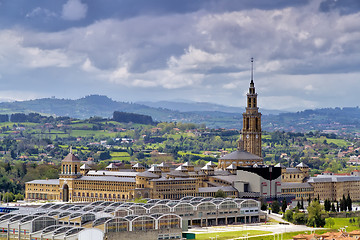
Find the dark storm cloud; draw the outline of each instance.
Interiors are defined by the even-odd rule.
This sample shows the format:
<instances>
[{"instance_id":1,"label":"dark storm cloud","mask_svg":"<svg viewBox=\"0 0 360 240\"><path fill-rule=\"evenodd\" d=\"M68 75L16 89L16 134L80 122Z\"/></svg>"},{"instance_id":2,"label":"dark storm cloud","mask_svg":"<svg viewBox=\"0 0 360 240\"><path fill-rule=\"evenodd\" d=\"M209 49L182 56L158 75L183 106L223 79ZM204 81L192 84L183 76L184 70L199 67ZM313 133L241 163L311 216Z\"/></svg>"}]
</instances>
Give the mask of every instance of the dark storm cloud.
<instances>
[{"instance_id":1,"label":"dark storm cloud","mask_svg":"<svg viewBox=\"0 0 360 240\"><path fill-rule=\"evenodd\" d=\"M338 11L342 14L350 14L358 12L360 9L360 1L358 0L325 0L320 4L319 9L320 11L325 12Z\"/></svg>"},{"instance_id":2,"label":"dark storm cloud","mask_svg":"<svg viewBox=\"0 0 360 240\"><path fill-rule=\"evenodd\" d=\"M158 0L103 0L99 1L95 0L82 0L81 3L87 6L87 16L75 22L64 21L61 11L63 7L68 1L64 0L55 1L43 0L32 1L26 0L2 0L0 7L0 27L5 27L21 25L29 28L47 31L57 31L66 29L72 27L82 27L104 19L113 18L122 20L139 16L148 15L158 16L160 15L183 14L199 11L199 10L217 13L228 11L236 11L248 9L280 9L286 7L306 5L308 1L302 0L296 0L292 1L284 0L271 0L273 1L263 0L259 1L247 0L240 1L236 0L229 0L225 1L219 0Z\"/></svg>"},{"instance_id":3,"label":"dark storm cloud","mask_svg":"<svg viewBox=\"0 0 360 240\"><path fill-rule=\"evenodd\" d=\"M255 56L255 76L257 89L262 96L262 107L289 109L308 107L331 106L337 102L332 97L342 101L342 105L356 102L353 98L357 95L360 59L360 13L342 14L340 10L345 5L334 2L318 0L309 1L267 0L256 1L250 0L207 1L173 0L152 1L146 0L128 0L124 1L106 0L99 1L71 0L52 1L44 0L31 1L27 0L0 1L0 95L21 99L37 96L51 96L77 98L94 93L104 94L118 100L159 100L179 98L200 101L214 101L225 104L236 105L244 103L233 100L246 94L249 81L250 58Z\"/></svg>"}]
</instances>

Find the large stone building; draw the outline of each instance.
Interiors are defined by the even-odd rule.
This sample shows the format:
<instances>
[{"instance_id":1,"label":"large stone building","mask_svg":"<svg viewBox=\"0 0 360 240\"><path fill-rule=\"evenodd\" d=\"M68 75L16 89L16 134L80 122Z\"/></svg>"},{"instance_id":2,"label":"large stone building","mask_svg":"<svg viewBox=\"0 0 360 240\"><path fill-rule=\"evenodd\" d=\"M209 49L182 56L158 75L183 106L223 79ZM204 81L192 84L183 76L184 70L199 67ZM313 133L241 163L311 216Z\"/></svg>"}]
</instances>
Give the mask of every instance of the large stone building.
<instances>
[{"instance_id":1,"label":"large stone building","mask_svg":"<svg viewBox=\"0 0 360 240\"><path fill-rule=\"evenodd\" d=\"M59 179L36 180L26 183L25 192L27 200L38 199L77 202L102 201L120 201L142 197L146 198L167 199L180 199L186 196L190 196L213 197L221 189L228 197L237 197L240 191L234 187L234 182L238 181L237 167L242 166L251 166L262 165L263 161L261 157L261 113L258 112L257 101L257 94L255 91L252 69L249 92L247 95L247 104L245 113L243 115L243 127L238 144L238 150L222 157L219 161L218 166L210 162L205 166L201 168L196 168L188 162L174 169L172 169L164 163L157 166L155 165L146 170L140 163L136 164L130 169L121 169L111 164L104 170L93 170L86 164L81 165L81 161L71 152L62 160L61 171Z\"/></svg>"},{"instance_id":2,"label":"large stone building","mask_svg":"<svg viewBox=\"0 0 360 240\"><path fill-rule=\"evenodd\" d=\"M353 201L360 201L360 173L357 169L349 175L340 175L334 174L330 172L325 172L322 174L310 178L308 182L310 184L314 187L314 196L319 198L321 201L326 199L334 201L340 201L344 196L347 197L348 193Z\"/></svg>"},{"instance_id":3,"label":"large stone building","mask_svg":"<svg viewBox=\"0 0 360 240\"><path fill-rule=\"evenodd\" d=\"M215 171L213 166L207 165L202 168L195 168L190 163L186 163L172 170L163 163L158 166L153 166L145 171L145 168L139 164L134 165L132 169L123 169L115 168L109 165L106 170L93 170L86 164L80 166L81 162L71 151L62 161L60 179L34 180L26 183L25 190L27 200L35 199L52 200L58 200L66 202L84 202L105 200L110 201L122 201L141 197L146 198L169 199L180 199L186 196L197 196L210 197L215 196L216 192L221 189L229 197L237 197L237 190L230 186L210 184L209 179L212 176L228 174L229 176L232 171Z\"/></svg>"},{"instance_id":4,"label":"large stone building","mask_svg":"<svg viewBox=\"0 0 360 240\"><path fill-rule=\"evenodd\" d=\"M305 163L300 163L295 167L291 167L287 168L280 164L275 165L282 168L281 172L282 190L282 194L286 195L288 194L292 194L295 196L295 200L307 199L311 198L312 200L314 196L314 187L308 182L309 178L309 168Z\"/></svg>"}]
</instances>

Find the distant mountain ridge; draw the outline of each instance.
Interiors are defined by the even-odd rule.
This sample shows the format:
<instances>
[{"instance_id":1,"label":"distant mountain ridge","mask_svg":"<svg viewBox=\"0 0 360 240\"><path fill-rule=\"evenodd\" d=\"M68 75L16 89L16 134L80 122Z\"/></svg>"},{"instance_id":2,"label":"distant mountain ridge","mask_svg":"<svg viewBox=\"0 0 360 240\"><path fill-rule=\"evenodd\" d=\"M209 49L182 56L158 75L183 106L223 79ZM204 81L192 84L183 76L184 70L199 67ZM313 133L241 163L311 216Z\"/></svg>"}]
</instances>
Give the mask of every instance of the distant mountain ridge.
<instances>
[{"instance_id":1,"label":"distant mountain ridge","mask_svg":"<svg viewBox=\"0 0 360 240\"><path fill-rule=\"evenodd\" d=\"M208 103L183 103L166 101L154 103L132 103L115 101L105 96L97 95L91 95L76 100L49 98L38 99L26 101L6 102L0 103L0 114L23 113L35 112L46 115L67 116L75 118L84 119L96 116L107 118L112 118L114 111L118 111L148 115L152 117L154 121L177 122L190 122L199 124L203 123L210 128L217 128L238 129L242 129L242 114L245 109L225 106ZM295 113L283 113L266 115L266 109L259 109L263 113L262 122L262 129L266 131L272 131L277 130L302 132L312 130L360 129L360 109L357 107L353 108L330 108L307 110Z\"/></svg>"},{"instance_id":2,"label":"distant mountain ridge","mask_svg":"<svg viewBox=\"0 0 360 240\"><path fill-rule=\"evenodd\" d=\"M164 108L177 111L184 112L200 112L204 111L208 112L217 111L215 112L236 113L240 113L244 112L245 108L246 107L234 107L217 104L213 103L203 102L192 102L186 101L188 102L180 101L166 101L148 102L143 101L139 102L136 102L136 103L147 106L157 108ZM262 114L266 115L271 114L277 114L287 112L289 111L272 110L266 109L261 109Z\"/></svg>"}]
</instances>

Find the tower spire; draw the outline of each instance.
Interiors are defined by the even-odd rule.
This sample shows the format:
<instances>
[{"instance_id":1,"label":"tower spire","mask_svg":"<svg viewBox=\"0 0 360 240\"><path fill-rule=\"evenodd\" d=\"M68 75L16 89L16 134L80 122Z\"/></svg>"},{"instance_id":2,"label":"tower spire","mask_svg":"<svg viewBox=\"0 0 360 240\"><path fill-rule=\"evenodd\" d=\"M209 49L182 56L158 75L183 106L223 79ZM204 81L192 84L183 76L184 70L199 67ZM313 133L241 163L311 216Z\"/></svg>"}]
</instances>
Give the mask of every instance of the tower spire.
<instances>
[{"instance_id":1,"label":"tower spire","mask_svg":"<svg viewBox=\"0 0 360 240\"><path fill-rule=\"evenodd\" d=\"M253 65L254 59L252 56L251 61L251 82L253 85Z\"/></svg>"}]
</instances>

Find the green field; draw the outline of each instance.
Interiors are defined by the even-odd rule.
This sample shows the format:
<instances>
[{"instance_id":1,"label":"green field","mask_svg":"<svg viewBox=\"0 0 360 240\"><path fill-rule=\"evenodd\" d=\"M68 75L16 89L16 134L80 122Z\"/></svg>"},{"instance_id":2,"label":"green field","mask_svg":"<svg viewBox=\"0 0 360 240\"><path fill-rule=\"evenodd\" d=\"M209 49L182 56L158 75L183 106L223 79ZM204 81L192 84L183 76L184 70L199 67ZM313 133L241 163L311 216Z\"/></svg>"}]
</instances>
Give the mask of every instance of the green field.
<instances>
[{"instance_id":1,"label":"green field","mask_svg":"<svg viewBox=\"0 0 360 240\"><path fill-rule=\"evenodd\" d=\"M196 240L208 240L212 238L216 238L218 240L224 240L237 238L246 236L246 234L250 234L247 236L253 236L266 234L270 234L273 232L267 231L252 230L249 230L245 231L232 231L226 232L206 233L196 233Z\"/></svg>"},{"instance_id":2,"label":"green field","mask_svg":"<svg viewBox=\"0 0 360 240\"><path fill-rule=\"evenodd\" d=\"M110 153L111 157L111 160L121 160L119 161L123 160L128 161L130 160L130 156L128 152L112 152Z\"/></svg>"},{"instance_id":3,"label":"green field","mask_svg":"<svg viewBox=\"0 0 360 240\"><path fill-rule=\"evenodd\" d=\"M306 138L309 140L315 143L323 143L325 139L328 144L332 143L337 145L341 147L348 146L352 145L351 144L351 143L343 139L331 139L324 137L317 138L311 137L313 138Z\"/></svg>"}]
</instances>

